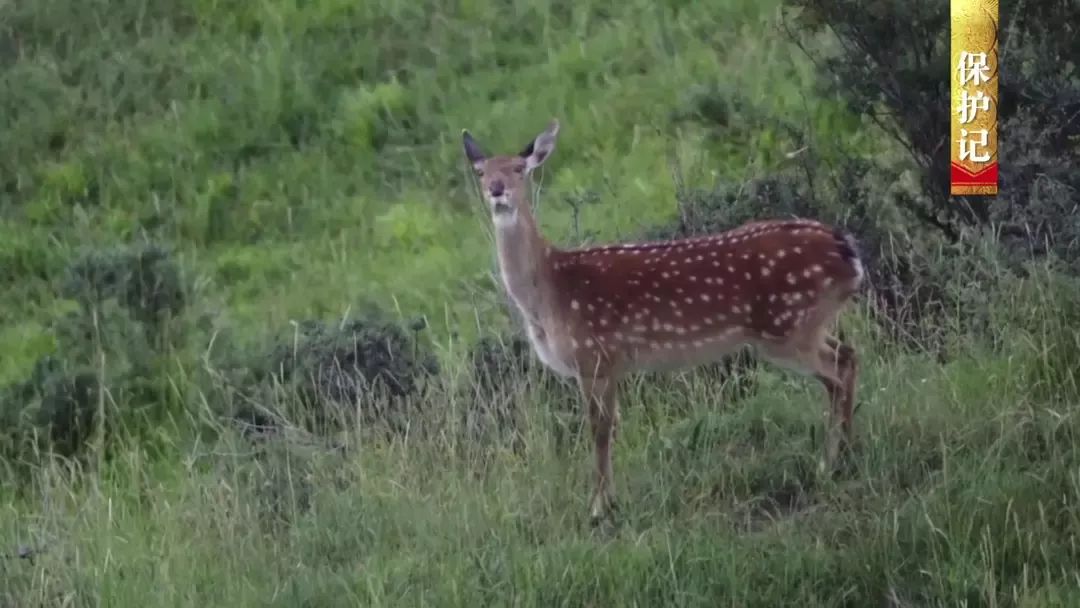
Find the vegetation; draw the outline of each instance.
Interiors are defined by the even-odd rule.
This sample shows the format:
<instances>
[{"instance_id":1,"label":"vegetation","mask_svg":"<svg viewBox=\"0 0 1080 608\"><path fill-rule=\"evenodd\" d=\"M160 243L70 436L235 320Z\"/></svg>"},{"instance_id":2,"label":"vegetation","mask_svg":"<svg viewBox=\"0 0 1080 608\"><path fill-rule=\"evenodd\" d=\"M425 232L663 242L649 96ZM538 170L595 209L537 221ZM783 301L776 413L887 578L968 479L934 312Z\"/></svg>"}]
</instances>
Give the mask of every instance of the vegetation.
<instances>
[{"instance_id":1,"label":"vegetation","mask_svg":"<svg viewBox=\"0 0 1080 608\"><path fill-rule=\"evenodd\" d=\"M0 507L0 605L403 605L1072 606L1080 602L1080 333L1080 221L1075 202L1080 106L1075 3L1046 0L1001 12L1009 78L1002 81L1002 197L949 199L945 181L947 6L941 2L594 0L318 1L40 0L0 4ZM490 226L462 157L460 131L467 127L493 150L518 150L554 116L564 125L555 154L538 176L541 229L563 245L702 233L757 217L793 213L841 223L858 236L872 283L840 325L861 356L855 450L837 475L819 475L821 387L741 356L695 371L637 378L628 389L615 454L622 517L615 526L588 527L591 456L576 392L533 359L494 275Z\"/></svg>"}]
</instances>

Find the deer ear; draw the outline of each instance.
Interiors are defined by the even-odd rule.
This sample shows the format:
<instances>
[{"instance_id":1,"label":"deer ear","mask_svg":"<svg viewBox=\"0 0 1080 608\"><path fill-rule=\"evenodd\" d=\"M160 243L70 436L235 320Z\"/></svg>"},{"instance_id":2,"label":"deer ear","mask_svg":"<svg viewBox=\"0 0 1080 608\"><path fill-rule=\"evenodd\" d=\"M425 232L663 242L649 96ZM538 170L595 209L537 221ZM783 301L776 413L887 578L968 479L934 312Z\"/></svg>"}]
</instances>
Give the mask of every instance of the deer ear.
<instances>
[{"instance_id":1,"label":"deer ear","mask_svg":"<svg viewBox=\"0 0 1080 608\"><path fill-rule=\"evenodd\" d=\"M546 130L535 138L519 155L527 160L527 171L532 171L544 163L554 150L557 136L559 129L559 124L556 119L552 119Z\"/></svg>"},{"instance_id":2,"label":"deer ear","mask_svg":"<svg viewBox=\"0 0 1080 608\"><path fill-rule=\"evenodd\" d=\"M486 159L486 156L471 135L466 129L462 131L463 146L466 157L474 166Z\"/></svg>"}]
</instances>

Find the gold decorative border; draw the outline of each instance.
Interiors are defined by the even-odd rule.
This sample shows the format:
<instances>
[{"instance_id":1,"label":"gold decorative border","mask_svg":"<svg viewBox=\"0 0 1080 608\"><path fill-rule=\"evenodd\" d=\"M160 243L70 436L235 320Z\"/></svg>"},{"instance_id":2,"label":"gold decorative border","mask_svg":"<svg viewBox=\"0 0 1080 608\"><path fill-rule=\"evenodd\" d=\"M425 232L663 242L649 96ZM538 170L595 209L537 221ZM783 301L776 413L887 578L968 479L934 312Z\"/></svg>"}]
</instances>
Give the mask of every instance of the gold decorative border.
<instances>
[{"instance_id":1,"label":"gold decorative border","mask_svg":"<svg viewBox=\"0 0 1080 608\"><path fill-rule=\"evenodd\" d=\"M951 83L950 107L951 123L950 161L951 167L950 193L956 195L996 195L998 191L998 40L999 4L997 0L950 0L950 61Z\"/></svg>"}]
</instances>

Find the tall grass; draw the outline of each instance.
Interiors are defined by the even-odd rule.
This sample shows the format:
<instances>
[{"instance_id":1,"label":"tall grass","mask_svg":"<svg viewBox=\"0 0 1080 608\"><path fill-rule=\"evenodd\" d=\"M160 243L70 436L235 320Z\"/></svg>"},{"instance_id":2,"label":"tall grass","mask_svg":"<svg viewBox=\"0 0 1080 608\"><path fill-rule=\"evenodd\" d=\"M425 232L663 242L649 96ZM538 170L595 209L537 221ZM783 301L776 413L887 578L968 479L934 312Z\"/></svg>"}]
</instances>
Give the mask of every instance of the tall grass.
<instances>
[{"instance_id":1,"label":"tall grass","mask_svg":"<svg viewBox=\"0 0 1080 608\"><path fill-rule=\"evenodd\" d=\"M998 315L1032 314L1007 348L972 338L963 354L943 366L927 354L890 352L867 330L865 309L856 309L848 324L862 360L857 446L843 475L823 477L815 471L824 396L817 385L769 368L758 369L754 394L734 403L723 402L713 381L693 372L659 390L643 379L627 384L624 421L616 449L617 483L624 510L617 526L593 529L586 518L590 473L589 443L551 409L550 392L519 390L515 433L471 434L462 412L483 405L462 396L473 380L466 369L448 370L427 399L434 408L406 432L388 435L372 428L348 431L333 441L306 434L297 423L277 437L253 442L222 426L215 440L178 440L156 458L132 442L102 469L73 470L58 460L36 471L32 492L6 501L0 543L32 552L32 559L4 559L5 601L15 604L386 605L883 605L1069 605L1077 599L1075 506L1080 498L1075 391L1057 380L1058 393L1037 391L1030 372L1075 374L1046 353L1072 344L1060 321L1068 301L1046 297L1037 274L1025 299L1001 296L992 303ZM203 423L221 424L208 408ZM287 403L275 403L276 411L297 411Z\"/></svg>"},{"instance_id":2,"label":"tall grass","mask_svg":"<svg viewBox=\"0 0 1080 608\"><path fill-rule=\"evenodd\" d=\"M519 0L435 2L184 2L39 0L0 7L0 300L0 385L25 379L44 355L73 359L60 329L78 305L59 288L65 269L78 252L147 241L169 243L184 271L188 305L136 393L111 382L144 361L89 338L78 363L105 382L98 424L109 431L71 460L29 450L0 466L0 605L445 606L1072 606L1080 600L1076 570L1079 521L1077 286L1047 268L946 287L975 308L950 310L941 320L949 357L891 340L864 300L842 322L860 357L857 445L840 476L817 473L824 395L817 384L764 367L753 372L753 391L738 400L705 371L628 381L614 463L622 515L616 526L591 528L586 517L592 458L575 392L535 370L498 377L498 395L479 385L466 354L477 336L503 333L513 322L495 285L487 227L461 162L459 132L466 126L491 150L516 150L556 115L565 127L543 176L542 226L554 240L568 244L629 237L677 215L671 158L705 169L687 177L690 186L760 177L802 144L775 121L800 116L821 156L878 149L873 135L833 99L808 96L814 71L770 26L777 3ZM402 425L359 424L327 436L311 432L306 409L285 386L270 386L255 404L231 389L221 353L240 358L305 319L348 320L373 308L425 319L441 368ZM285 420L273 433L251 437L225 416L241 405L262 407ZM15 401L0 403L0 422L15 426L26 414ZM111 309L93 315L96 330L123 319Z\"/></svg>"}]
</instances>

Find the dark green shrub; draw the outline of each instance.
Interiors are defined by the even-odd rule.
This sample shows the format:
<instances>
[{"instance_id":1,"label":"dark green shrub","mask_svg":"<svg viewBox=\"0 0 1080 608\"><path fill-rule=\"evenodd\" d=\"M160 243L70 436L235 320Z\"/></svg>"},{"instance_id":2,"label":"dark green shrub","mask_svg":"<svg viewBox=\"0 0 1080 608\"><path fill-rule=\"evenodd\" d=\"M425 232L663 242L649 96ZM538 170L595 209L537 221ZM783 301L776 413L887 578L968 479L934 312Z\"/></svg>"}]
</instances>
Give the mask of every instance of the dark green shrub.
<instances>
[{"instance_id":1,"label":"dark green shrub","mask_svg":"<svg viewBox=\"0 0 1080 608\"><path fill-rule=\"evenodd\" d=\"M1054 124L1047 124L1044 110L1027 107L1001 123L1002 138L1007 137L1008 156L1002 159L1001 176L1002 194L987 210L988 222L993 225L1005 251L1014 267L1029 259L1039 259L1051 254L1064 263L1062 270L1080 277L1080 176L1072 169L1080 160L1079 146L1068 137L1062 138L1062 131L1074 130L1073 141L1080 133L1080 86L1078 86L1072 126L1064 124L1061 130Z\"/></svg>"},{"instance_id":2,"label":"dark green shrub","mask_svg":"<svg viewBox=\"0 0 1080 608\"><path fill-rule=\"evenodd\" d=\"M484 336L468 352L470 378L464 385L458 402L465 433L470 445L482 438L494 436L516 435L520 430L522 408L521 399L526 391L536 390L538 384L547 384L548 377L543 372L530 374L536 370L527 340L517 335L507 339Z\"/></svg>"},{"instance_id":3,"label":"dark green shrub","mask_svg":"<svg viewBox=\"0 0 1080 608\"><path fill-rule=\"evenodd\" d=\"M109 441L116 429L144 427L149 415L167 408L171 402L160 356L146 342L142 328L118 307L110 305L89 318L76 311L53 322L58 345L57 354L39 359L28 378L7 387L2 391L3 417L13 422L6 430L7 457L29 458L34 455L23 451L27 449L68 457L79 457L99 422L106 422L102 436ZM97 415L103 410L107 420L101 421Z\"/></svg>"},{"instance_id":4,"label":"dark green shrub","mask_svg":"<svg viewBox=\"0 0 1080 608\"><path fill-rule=\"evenodd\" d=\"M97 412L100 406L101 388L97 374L92 369L81 369L68 374L54 373L49 375L42 388L41 399L35 421L38 427L46 430L51 450L60 455L68 457L75 455L92 434Z\"/></svg>"},{"instance_id":5,"label":"dark green shrub","mask_svg":"<svg viewBox=\"0 0 1080 608\"><path fill-rule=\"evenodd\" d=\"M107 443L119 428L138 429L174 402L166 370L177 339L184 337L183 331L167 332L167 320L183 313L188 297L179 267L166 248L149 245L85 251L69 264L58 287L61 295L77 301L80 306L53 319L50 326L56 345L55 354L41 358L27 378L2 389L3 456L28 462L39 453L78 458L83 455L87 441L99 427Z\"/></svg>"},{"instance_id":6,"label":"dark green shrub","mask_svg":"<svg viewBox=\"0 0 1080 608\"><path fill-rule=\"evenodd\" d=\"M296 344L279 344L271 355L273 368L282 372L284 378L299 378L307 375L318 379L313 387L318 393L335 401L354 402L365 389L371 391L383 391L392 396L401 397L417 393L421 376L435 373L439 370L432 354L417 352L418 347L401 328L394 324L355 320L337 327L318 321L304 321L299 324Z\"/></svg>"},{"instance_id":7,"label":"dark green shrub","mask_svg":"<svg viewBox=\"0 0 1080 608\"><path fill-rule=\"evenodd\" d=\"M528 399L544 401L544 410L553 414L557 425L562 431L562 415L569 412L576 418L581 411L578 388L574 382L560 378L543 366L533 353L526 338L517 334L506 336L484 336L473 345L468 354L470 378L464 385L460 396L461 410L466 433L472 440L509 435L519 439L523 418L523 408Z\"/></svg>"},{"instance_id":8,"label":"dark green shrub","mask_svg":"<svg viewBox=\"0 0 1080 608\"><path fill-rule=\"evenodd\" d=\"M0 434L0 456L13 461L29 462L40 453L50 453L65 457L78 456L94 432L102 397L99 375L89 368L68 369L64 362L52 357L45 357L38 361L27 380L7 386L0 394L0 420L5 424Z\"/></svg>"},{"instance_id":9,"label":"dark green shrub","mask_svg":"<svg viewBox=\"0 0 1080 608\"><path fill-rule=\"evenodd\" d=\"M36 362L30 374L25 380L11 384L0 390L0 458L10 465L17 460L24 459L35 446L37 440L36 425L40 420L37 408L45 388L61 371L61 362L55 358L46 356Z\"/></svg>"},{"instance_id":10,"label":"dark green shrub","mask_svg":"<svg viewBox=\"0 0 1080 608\"><path fill-rule=\"evenodd\" d=\"M1003 62L999 84L1000 195L993 199L978 197L952 197L948 195L949 85L949 4L930 0L915 1L885 0L868 4L854 0L788 0L788 5L799 8L798 18L790 21L792 36L822 68L820 86L831 96L838 95L854 112L869 117L904 150L917 171L922 196L899 201L915 219L954 242L963 238L965 228L991 224L1011 254L1023 259L1051 253L1068 262L1072 273L1080 272L1080 220L1076 211L1076 193L1080 187L1080 175L1071 169L1080 161L1080 149L1074 142L1080 131L1080 75L1073 60L1080 52L1080 3L1053 1L1026 3L1022 10L1001 9L999 50ZM815 33L826 28L840 40L837 53L827 53L804 41L803 33Z\"/></svg>"},{"instance_id":11,"label":"dark green shrub","mask_svg":"<svg viewBox=\"0 0 1080 608\"><path fill-rule=\"evenodd\" d=\"M159 332L168 318L180 315L187 302L187 289L178 266L169 249L152 243L126 247L85 251L70 264L65 273L60 289L61 295L78 301L86 312L100 307L108 300L114 300L125 307L133 318L144 326L148 332Z\"/></svg>"},{"instance_id":12,"label":"dark green shrub","mask_svg":"<svg viewBox=\"0 0 1080 608\"><path fill-rule=\"evenodd\" d=\"M529 371L537 366L531 355L531 347L525 338L518 336L503 338L484 336L473 346L468 355L475 389L480 394L489 395L506 390L511 382L524 380ZM547 377L541 377L541 382Z\"/></svg>"},{"instance_id":13,"label":"dark green shrub","mask_svg":"<svg viewBox=\"0 0 1080 608\"><path fill-rule=\"evenodd\" d=\"M440 372L437 360L416 336L411 336L398 324L386 321L374 314L369 318L337 323L309 320L298 323L291 334L270 338L268 346L253 358L242 353L232 354L232 360L221 364L220 389L237 394L243 403L258 402L268 407L239 406L232 413L233 418L249 427L276 427L279 414L316 431L326 431L359 422L367 423L384 422L397 429L410 422L408 405L418 404L427 380Z\"/></svg>"}]
</instances>

